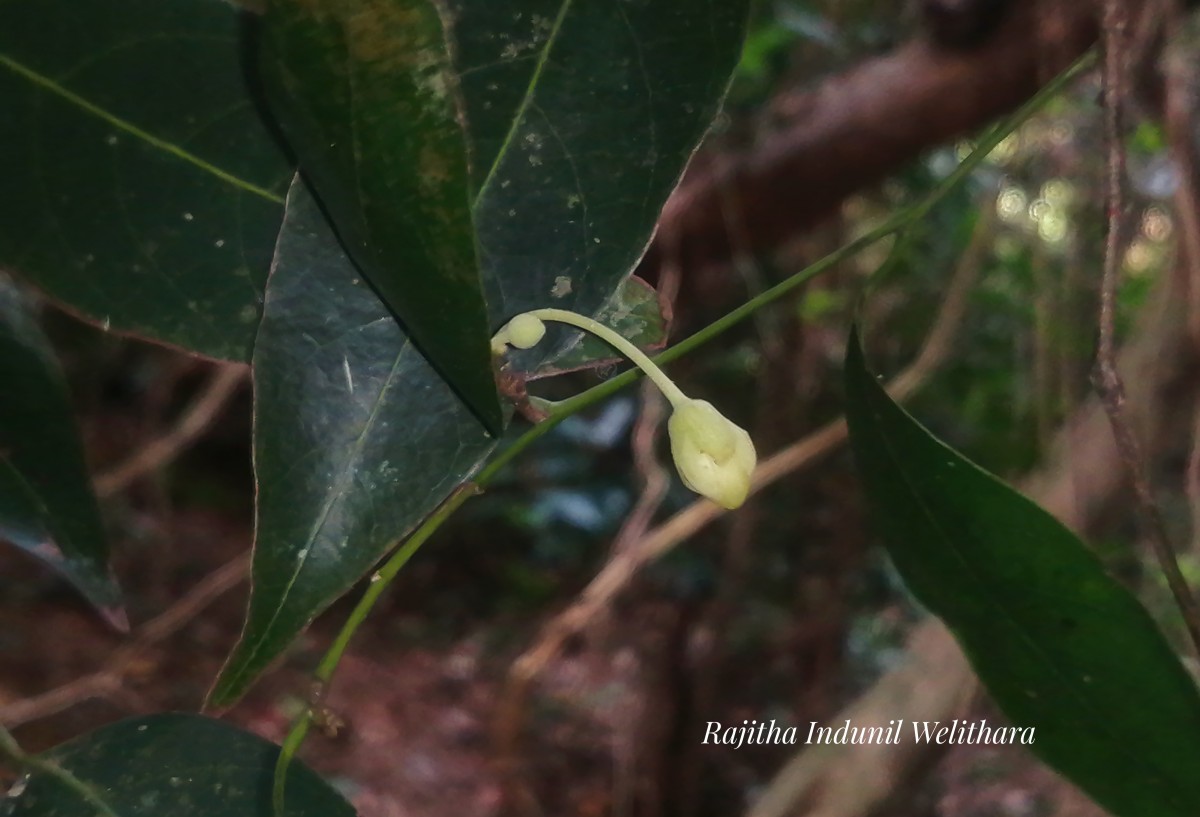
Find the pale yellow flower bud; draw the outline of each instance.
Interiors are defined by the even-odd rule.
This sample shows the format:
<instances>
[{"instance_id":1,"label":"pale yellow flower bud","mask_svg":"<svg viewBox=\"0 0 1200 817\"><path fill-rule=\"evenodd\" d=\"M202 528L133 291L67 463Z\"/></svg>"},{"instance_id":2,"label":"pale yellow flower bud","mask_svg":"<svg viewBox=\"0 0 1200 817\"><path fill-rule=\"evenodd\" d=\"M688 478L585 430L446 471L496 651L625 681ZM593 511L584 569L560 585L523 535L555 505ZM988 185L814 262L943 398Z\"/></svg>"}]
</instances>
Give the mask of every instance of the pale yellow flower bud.
<instances>
[{"instance_id":1,"label":"pale yellow flower bud","mask_svg":"<svg viewBox=\"0 0 1200 817\"><path fill-rule=\"evenodd\" d=\"M544 322L534 315L524 313L514 317L508 324L508 337L510 345L522 349L529 349L538 344L544 337L546 330Z\"/></svg>"},{"instance_id":2,"label":"pale yellow flower bud","mask_svg":"<svg viewBox=\"0 0 1200 817\"><path fill-rule=\"evenodd\" d=\"M751 479L756 463L756 451L748 433L725 417L707 401L689 399L675 407L667 424L673 457L682 480L688 488L728 509L741 507L749 492Z\"/></svg>"},{"instance_id":3,"label":"pale yellow flower bud","mask_svg":"<svg viewBox=\"0 0 1200 817\"><path fill-rule=\"evenodd\" d=\"M673 457L682 480L688 488L728 509L740 508L748 495L756 462L756 451L748 433L725 417L707 401L688 398L653 361L621 335L591 318L564 310L545 308L515 316L493 337L493 350L501 355L507 345L528 349L541 340L545 332L544 320L558 321L579 328L596 335L624 354L647 374L661 390L673 407L668 427Z\"/></svg>"},{"instance_id":4,"label":"pale yellow flower bud","mask_svg":"<svg viewBox=\"0 0 1200 817\"><path fill-rule=\"evenodd\" d=\"M535 315L528 313L522 313L513 318L493 337L492 344L493 351L498 354L502 353L507 344L519 349L529 349L538 344L543 338L546 332L545 323Z\"/></svg>"}]
</instances>

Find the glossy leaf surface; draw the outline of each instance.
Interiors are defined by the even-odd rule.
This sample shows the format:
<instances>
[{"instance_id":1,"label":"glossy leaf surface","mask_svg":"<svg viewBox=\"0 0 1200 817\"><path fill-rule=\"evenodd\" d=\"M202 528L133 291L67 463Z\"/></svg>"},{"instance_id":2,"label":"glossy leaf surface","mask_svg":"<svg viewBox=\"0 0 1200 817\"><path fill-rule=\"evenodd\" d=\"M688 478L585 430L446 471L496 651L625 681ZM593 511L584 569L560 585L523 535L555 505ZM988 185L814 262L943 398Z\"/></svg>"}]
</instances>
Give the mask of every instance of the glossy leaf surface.
<instances>
[{"instance_id":1,"label":"glossy leaf surface","mask_svg":"<svg viewBox=\"0 0 1200 817\"><path fill-rule=\"evenodd\" d=\"M123 817L270 817L274 765L279 751L275 745L225 723L198 715L165 714L130 719L96 730L57 747L41 756L74 778L73 784L43 770L35 771L19 782L0 806L4 817L86 817L115 815ZM356 811L342 796L304 765L293 760L287 779L287 817L353 817Z\"/></svg>"},{"instance_id":2,"label":"glossy leaf surface","mask_svg":"<svg viewBox=\"0 0 1200 817\"><path fill-rule=\"evenodd\" d=\"M463 131L456 75L450 63L450 48L439 11L432 0L312 0L271 2L265 22L263 72L272 102L306 173L349 253L427 356L495 434L502 428L502 412L491 371L488 324L469 202L467 145Z\"/></svg>"},{"instance_id":3,"label":"glossy leaf surface","mask_svg":"<svg viewBox=\"0 0 1200 817\"><path fill-rule=\"evenodd\" d=\"M1182 817L1200 812L1200 697L1192 680L1142 605L1106 572L1092 553L1052 516L936 439L894 403L868 370L856 335L847 352L845 379L850 437L866 494L895 565L913 593L953 631L991 695L1015 725L1035 729L1034 752L1081 787L1100 804L1120 817Z\"/></svg>"},{"instance_id":4,"label":"glossy leaf surface","mask_svg":"<svg viewBox=\"0 0 1200 817\"><path fill-rule=\"evenodd\" d=\"M495 329L515 313L550 305L594 315L621 299L617 294L649 240L659 209L714 115L739 52L746 6L742 2L704 6L673 0L614 5L581 0L551 7L544 3L453 3L450 16L473 156L474 222L479 233L490 326ZM328 231L307 193L294 187L268 295L256 366L256 467L260 487L253 598L247 627L211 698L217 705L233 702L301 630L455 489L490 453L493 443L454 394L436 381L399 329L381 327L389 314L342 254L322 244ZM513 368L528 372L555 361L576 339L562 331L557 340L515 356Z\"/></svg>"},{"instance_id":5,"label":"glossy leaf surface","mask_svg":"<svg viewBox=\"0 0 1200 817\"><path fill-rule=\"evenodd\" d=\"M300 181L291 190L274 273L269 281L266 306L254 360L255 414L255 461L258 489L253 589L246 630L210 698L216 706L232 702L320 611L358 580L396 539L416 524L480 464L496 444L404 334L378 296L355 273L353 265L335 241L317 203Z\"/></svg>"},{"instance_id":6,"label":"glossy leaf surface","mask_svg":"<svg viewBox=\"0 0 1200 817\"><path fill-rule=\"evenodd\" d=\"M65 382L56 357L14 283L0 272L0 422L0 539L29 552L71 582L115 625L124 629L126 620L119 592L108 563L108 545L91 483Z\"/></svg>"},{"instance_id":7,"label":"glossy leaf surface","mask_svg":"<svg viewBox=\"0 0 1200 817\"><path fill-rule=\"evenodd\" d=\"M473 161L474 209L493 329L512 315L514 305L556 306L594 315L614 293L616 280L633 268L647 245L662 206L715 115L740 52L748 6L745 0L698 4L690 0L522 0L497 4L490 0L449 0ZM564 300L553 296L568 286L571 294Z\"/></svg>"},{"instance_id":8,"label":"glossy leaf surface","mask_svg":"<svg viewBox=\"0 0 1200 817\"><path fill-rule=\"evenodd\" d=\"M0 0L0 154L3 158L5 195L0 198L0 266L18 273L73 310L106 327L149 337L215 357L248 360L291 167L255 112L242 66L247 23L233 5L220 0Z\"/></svg>"}]
</instances>

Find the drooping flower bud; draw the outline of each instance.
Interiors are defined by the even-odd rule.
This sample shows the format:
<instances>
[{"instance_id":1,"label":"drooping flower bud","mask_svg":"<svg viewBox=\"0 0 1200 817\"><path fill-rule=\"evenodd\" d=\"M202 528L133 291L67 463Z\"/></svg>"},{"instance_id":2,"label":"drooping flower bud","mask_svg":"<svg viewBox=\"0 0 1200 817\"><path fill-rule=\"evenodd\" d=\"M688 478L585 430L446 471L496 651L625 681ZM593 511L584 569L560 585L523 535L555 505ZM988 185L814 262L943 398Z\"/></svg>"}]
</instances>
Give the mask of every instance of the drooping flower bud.
<instances>
[{"instance_id":1,"label":"drooping flower bud","mask_svg":"<svg viewBox=\"0 0 1200 817\"><path fill-rule=\"evenodd\" d=\"M748 433L728 419L706 400L689 399L675 408L668 422L668 430L673 457L682 480L687 487L727 509L733 509L742 505L748 495L756 460L756 451Z\"/></svg>"},{"instance_id":2,"label":"drooping flower bud","mask_svg":"<svg viewBox=\"0 0 1200 817\"><path fill-rule=\"evenodd\" d=\"M756 451L748 433L725 417L707 401L688 398L670 378L644 353L618 333L591 318L561 309L543 308L515 316L493 338L493 350L500 355L507 345L525 349L537 344L545 334L544 319L565 323L596 335L624 354L658 386L673 407L668 429L673 457L682 480L688 488L728 509L740 508L748 495L756 462Z\"/></svg>"}]
</instances>

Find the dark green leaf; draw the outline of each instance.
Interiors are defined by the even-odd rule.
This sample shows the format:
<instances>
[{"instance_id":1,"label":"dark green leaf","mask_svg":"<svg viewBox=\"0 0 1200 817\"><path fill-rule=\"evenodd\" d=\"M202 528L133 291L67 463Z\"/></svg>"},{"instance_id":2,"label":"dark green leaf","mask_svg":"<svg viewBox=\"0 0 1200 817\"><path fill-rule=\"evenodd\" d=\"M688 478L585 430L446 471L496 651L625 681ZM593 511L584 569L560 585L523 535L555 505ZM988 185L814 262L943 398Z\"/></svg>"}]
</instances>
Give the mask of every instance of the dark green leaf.
<instances>
[{"instance_id":1,"label":"dark green leaf","mask_svg":"<svg viewBox=\"0 0 1200 817\"><path fill-rule=\"evenodd\" d=\"M1105 808L1122 817L1190 817L1200 810L1200 697L1193 682L1143 606L1110 576L1077 538L1050 515L936 439L892 401L867 370L857 335L851 338L846 361L847 416L852 444L868 498L882 529L893 560L912 592L951 628L996 702L1016 725L1035 729L1034 752L1071 779Z\"/></svg>"},{"instance_id":2,"label":"dark green leaf","mask_svg":"<svg viewBox=\"0 0 1200 817\"><path fill-rule=\"evenodd\" d=\"M0 541L6 541L34 555L73 583L116 627L127 626L118 588L108 565L108 547L74 419L67 388L53 352L11 280L0 273L0 387L4 395L0 402Z\"/></svg>"},{"instance_id":3,"label":"dark green leaf","mask_svg":"<svg viewBox=\"0 0 1200 817\"><path fill-rule=\"evenodd\" d=\"M494 434L501 431L503 418L490 363L490 335L470 210L467 151L457 86L441 17L432 0L308 0L271 2L265 22L263 65L268 93L313 185L351 256L418 344Z\"/></svg>"},{"instance_id":4,"label":"dark green leaf","mask_svg":"<svg viewBox=\"0 0 1200 817\"><path fill-rule=\"evenodd\" d=\"M475 222L482 238L484 283L492 329L518 312L549 305L596 315L609 303L643 252L663 202L717 108L738 55L745 9L743 0L698 8L688 0L653 0L622 4L584 0L555 4L523 2L457 2L451 10L477 175ZM323 243L329 231L304 190L293 187L256 354L256 458L260 490L251 613L243 637L212 694L214 704L230 704L312 619L440 503L492 450L493 442L388 322L388 310L357 282L351 262ZM573 339L561 332L564 344L556 348L550 341L517 357L513 368L528 372L556 358Z\"/></svg>"},{"instance_id":5,"label":"dark green leaf","mask_svg":"<svg viewBox=\"0 0 1200 817\"><path fill-rule=\"evenodd\" d=\"M0 199L0 266L17 272L72 309L109 328L144 335L216 357L247 360L256 328L262 291L281 214L282 193L291 175L289 165L256 114L241 68L245 22L233 6L220 0L0 0L0 156L4 156L4 194Z\"/></svg>"},{"instance_id":6,"label":"dark green leaf","mask_svg":"<svg viewBox=\"0 0 1200 817\"><path fill-rule=\"evenodd\" d=\"M258 488L253 592L245 632L209 700L217 706L233 702L311 619L344 592L376 562L388 546L417 523L473 471L496 444L410 342L373 290L354 276L354 267L333 239L327 222L302 182L292 187L254 358L255 416L255 460Z\"/></svg>"},{"instance_id":7,"label":"dark green leaf","mask_svg":"<svg viewBox=\"0 0 1200 817\"><path fill-rule=\"evenodd\" d=\"M518 309L554 305L594 316L613 294L616 282L635 266L646 246L663 204L716 113L740 53L748 4L743 0L699 4L691 0L513 0L445 0L450 7L471 145L476 223L493 330ZM540 349L520 357L522 368L531 370L551 352ZM572 290L565 302L552 296L566 285Z\"/></svg>"},{"instance_id":8,"label":"dark green leaf","mask_svg":"<svg viewBox=\"0 0 1200 817\"><path fill-rule=\"evenodd\" d=\"M223 722L195 715L167 714L129 719L94 731L48 751L43 758L74 779L69 781L41 769L21 779L0 806L3 817L97 817L107 811L119 817L268 817L272 814L271 796L274 767L279 747ZM354 817L356 811L341 795L305 766L294 760L288 774L286 800L288 817Z\"/></svg>"}]
</instances>

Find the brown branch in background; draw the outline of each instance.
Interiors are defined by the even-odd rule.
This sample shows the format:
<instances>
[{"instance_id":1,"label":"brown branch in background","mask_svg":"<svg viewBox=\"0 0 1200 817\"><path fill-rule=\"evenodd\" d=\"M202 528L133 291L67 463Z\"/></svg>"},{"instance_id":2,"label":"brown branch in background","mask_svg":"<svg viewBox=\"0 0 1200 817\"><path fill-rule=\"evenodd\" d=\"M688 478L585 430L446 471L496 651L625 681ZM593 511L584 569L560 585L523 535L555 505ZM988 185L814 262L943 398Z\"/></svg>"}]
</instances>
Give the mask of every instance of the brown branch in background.
<instances>
[{"instance_id":1,"label":"brown branch in background","mask_svg":"<svg viewBox=\"0 0 1200 817\"><path fill-rule=\"evenodd\" d=\"M213 372L198 396L186 409L172 428L137 451L125 461L102 473L95 480L95 490L100 497L114 496L141 477L166 465L194 444L213 424L248 374L248 367L238 364L220 364Z\"/></svg>"},{"instance_id":2,"label":"brown branch in background","mask_svg":"<svg viewBox=\"0 0 1200 817\"><path fill-rule=\"evenodd\" d=\"M916 764L897 763L897 758L922 751L922 745L908 743L904 746L871 744L813 746L802 751L784 766L749 810L747 817L790 817L801 814L811 817L864 817L901 786ZM915 627L908 640L905 660L877 682L871 689L827 722L840 723L848 718L859 727L883 726L902 716L907 722L944 721L963 714L971 703L978 684L968 662L943 623L931 617Z\"/></svg>"},{"instance_id":3,"label":"brown branch in background","mask_svg":"<svg viewBox=\"0 0 1200 817\"><path fill-rule=\"evenodd\" d=\"M761 520L760 502L752 496L732 518L722 548L716 592L702 610L688 637L691 648L686 652L690 657L681 681L691 688L672 691L677 700L675 729L678 737L664 766L669 771L659 785L670 794L676 817L694 817L701 811L703 786L703 724L708 714L716 710L722 691L722 667L729 654L728 639L731 625L749 580L755 539ZM779 399L778 392L791 382L776 376L780 369L786 369L787 360L773 360L768 352L757 377L756 416L750 431L756 440L763 440L771 428L782 427L778 415L787 402ZM801 348L797 343L791 350L777 349L778 354L794 353Z\"/></svg>"},{"instance_id":4,"label":"brown branch in background","mask_svg":"<svg viewBox=\"0 0 1200 817\"><path fill-rule=\"evenodd\" d=\"M1124 184L1126 169L1123 139L1123 108L1126 97L1126 49L1129 22L1125 0L1104 0L1103 11L1104 48L1103 76L1105 110L1104 127L1107 150L1107 231L1100 294L1098 351L1092 380L1110 422L1114 438L1124 466L1130 478L1140 514L1148 528L1150 542L1196 650L1200 654L1200 610L1181 571L1158 506L1153 496L1145 470L1141 446L1125 416L1126 390L1116 365L1116 299L1123 259Z\"/></svg>"},{"instance_id":5,"label":"brown branch in background","mask_svg":"<svg viewBox=\"0 0 1200 817\"><path fill-rule=\"evenodd\" d=\"M517 813L538 813L536 801L521 772L521 736L533 683L547 665L557 657L566 643L590 624L627 587L640 569L727 512L706 500L698 500L647 534L641 541L615 555L593 579L574 602L542 627L536 642L513 662L493 720L498 769L507 804ZM992 236L993 208L984 206L980 222L956 270L933 326L916 360L890 383L887 390L895 399L902 400L920 388L949 355ZM847 434L844 418L829 423L762 462L755 471L751 490L753 494L787 475L814 464L845 441Z\"/></svg>"},{"instance_id":6,"label":"brown branch in background","mask_svg":"<svg viewBox=\"0 0 1200 817\"><path fill-rule=\"evenodd\" d=\"M809 89L781 96L774 104L775 114L789 123L742 155L699 156L663 212L662 226L676 232L686 255L680 260L688 271L727 263L735 249L728 233L724 202L733 199L742 209L737 251L764 252L777 248L830 215L847 196L877 183L930 148L970 133L1017 107L1096 42L1095 18L1091 3L1015 0L1005 20L983 44L970 50L940 48L920 38L886 55L868 60ZM652 271L662 258L661 242L655 242L642 267Z\"/></svg>"},{"instance_id":7,"label":"brown branch in background","mask_svg":"<svg viewBox=\"0 0 1200 817\"><path fill-rule=\"evenodd\" d=\"M641 387L641 411L631 433L631 445L635 470L641 477L643 482L641 494L613 540L610 553L616 555L641 539L651 523L670 487L670 473L657 457L657 443L661 426L666 416L666 400L654 384L648 380ZM663 267L657 288L660 305L666 315L672 314L680 280L680 269L675 262L666 262Z\"/></svg>"},{"instance_id":8,"label":"brown branch in background","mask_svg":"<svg viewBox=\"0 0 1200 817\"><path fill-rule=\"evenodd\" d=\"M245 580L249 572L250 555L243 554L209 574L167 610L141 627L131 642L115 651L112 657L100 670L40 694L0 706L0 725L12 729L33 721L51 716L87 700L112 697L120 692L125 679L149 648L176 633L216 599Z\"/></svg>"},{"instance_id":9,"label":"brown branch in background","mask_svg":"<svg viewBox=\"0 0 1200 817\"><path fill-rule=\"evenodd\" d=\"M611 546L611 553L615 555L626 550L643 537L659 508L670 486L670 474L657 457L657 442L660 438L661 426L666 416L666 402L657 387L648 379L641 386L641 410L631 432L631 445L635 470L642 480L642 488L634 507L626 517Z\"/></svg>"}]
</instances>

